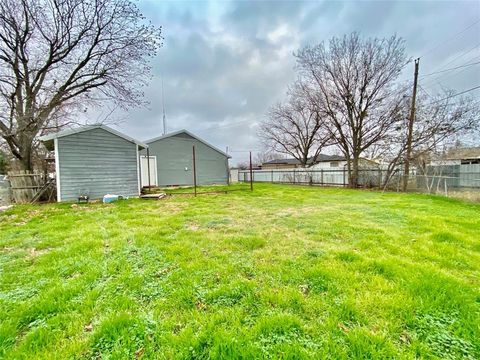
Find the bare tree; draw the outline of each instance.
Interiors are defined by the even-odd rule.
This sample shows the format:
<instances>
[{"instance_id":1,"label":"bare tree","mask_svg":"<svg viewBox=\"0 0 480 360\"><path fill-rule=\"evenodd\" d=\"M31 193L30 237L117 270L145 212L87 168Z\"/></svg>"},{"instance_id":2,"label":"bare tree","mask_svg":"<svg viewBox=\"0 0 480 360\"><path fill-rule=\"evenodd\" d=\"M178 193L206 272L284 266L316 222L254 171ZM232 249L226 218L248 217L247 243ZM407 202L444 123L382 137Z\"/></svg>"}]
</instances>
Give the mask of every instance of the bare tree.
<instances>
[{"instance_id":1,"label":"bare tree","mask_svg":"<svg viewBox=\"0 0 480 360\"><path fill-rule=\"evenodd\" d=\"M480 103L472 97L452 98L453 91L447 90L432 97L424 95L418 95L415 120L413 124L412 141L412 154L411 159L419 171L425 173L426 160L434 154L438 154L455 144L464 137L470 137L474 134L478 134L480 130L480 124L478 120L478 115L480 111ZM384 179L385 186L393 172L402 164L405 159L407 148L407 123L410 101L407 97L403 97L404 100L402 104L403 121L399 122L395 128L390 131L388 137L383 141L377 144L378 148L378 154L388 161L387 170L387 175Z\"/></svg>"},{"instance_id":2,"label":"bare tree","mask_svg":"<svg viewBox=\"0 0 480 360\"><path fill-rule=\"evenodd\" d=\"M26 170L32 170L32 156L36 137L50 128L62 125L65 113L77 110L89 104L99 104L105 101L111 101L125 108L143 103L141 88L147 81L150 73L148 58L155 55L161 40L160 30L146 23L136 6L128 0L1 0L0 8L0 135L6 143L10 152Z\"/></svg>"},{"instance_id":3,"label":"bare tree","mask_svg":"<svg viewBox=\"0 0 480 360\"><path fill-rule=\"evenodd\" d=\"M302 167L307 167L314 164L322 149L330 144L331 138L324 125L323 120L317 107L303 92L303 88L299 82L290 92L288 99L284 104L280 103L270 108L267 119L261 124L259 134L267 148L276 153L290 155L299 161Z\"/></svg>"},{"instance_id":4,"label":"bare tree","mask_svg":"<svg viewBox=\"0 0 480 360\"><path fill-rule=\"evenodd\" d=\"M239 162L238 162L235 167L241 170L246 170L250 168L249 162L243 161Z\"/></svg>"},{"instance_id":5,"label":"bare tree","mask_svg":"<svg viewBox=\"0 0 480 360\"><path fill-rule=\"evenodd\" d=\"M274 160L282 159L283 157L282 155L271 151L267 149L263 151L261 151L256 153L254 162L260 165L266 162Z\"/></svg>"},{"instance_id":6,"label":"bare tree","mask_svg":"<svg viewBox=\"0 0 480 360\"><path fill-rule=\"evenodd\" d=\"M300 75L310 88L309 96L316 102L330 132L346 158L350 186L354 187L358 185L359 160L362 153L386 137L389 131L399 121L400 109L395 82L407 62L405 54L404 41L396 36L386 39L362 39L357 32L340 38L332 38L327 46L323 43L301 49L296 55Z\"/></svg>"}]
</instances>

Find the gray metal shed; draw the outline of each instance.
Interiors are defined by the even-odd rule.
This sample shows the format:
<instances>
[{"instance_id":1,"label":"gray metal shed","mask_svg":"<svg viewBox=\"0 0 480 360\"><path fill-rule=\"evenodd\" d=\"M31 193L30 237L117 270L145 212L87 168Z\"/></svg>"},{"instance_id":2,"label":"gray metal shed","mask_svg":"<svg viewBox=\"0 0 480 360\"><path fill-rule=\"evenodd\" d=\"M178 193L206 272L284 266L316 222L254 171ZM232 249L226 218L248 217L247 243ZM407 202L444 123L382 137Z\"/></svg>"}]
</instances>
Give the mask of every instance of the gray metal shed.
<instances>
[{"instance_id":1,"label":"gray metal shed","mask_svg":"<svg viewBox=\"0 0 480 360\"><path fill-rule=\"evenodd\" d=\"M58 201L76 200L79 195L86 194L92 199L100 199L107 193L128 196L136 196L140 194L141 185L139 162L139 151L145 149L147 145L104 125L98 124L85 126L70 130L66 130L44 136L40 139L50 151L55 150L57 197Z\"/></svg>"},{"instance_id":2,"label":"gray metal shed","mask_svg":"<svg viewBox=\"0 0 480 360\"><path fill-rule=\"evenodd\" d=\"M181 130L158 137L146 141L149 151L150 161L147 160L147 154L146 150L142 150L141 162L142 174L142 186L148 186L148 161L150 164L150 185L158 186L181 185L193 185L193 157L192 150L195 145L196 171L197 184L201 185L210 184L228 184L228 163L229 155L186 130Z\"/></svg>"}]
</instances>

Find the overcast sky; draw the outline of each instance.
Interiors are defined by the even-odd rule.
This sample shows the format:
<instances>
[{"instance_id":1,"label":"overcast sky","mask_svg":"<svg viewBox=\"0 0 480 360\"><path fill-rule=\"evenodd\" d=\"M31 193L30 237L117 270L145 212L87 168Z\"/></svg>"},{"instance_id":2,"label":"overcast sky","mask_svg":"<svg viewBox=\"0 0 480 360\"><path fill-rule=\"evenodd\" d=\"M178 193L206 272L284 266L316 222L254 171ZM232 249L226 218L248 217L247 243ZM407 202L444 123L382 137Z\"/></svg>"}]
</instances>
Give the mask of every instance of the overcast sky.
<instances>
[{"instance_id":1,"label":"overcast sky","mask_svg":"<svg viewBox=\"0 0 480 360\"><path fill-rule=\"evenodd\" d=\"M145 92L150 104L148 108L134 109L125 114L116 114L124 120L120 125L120 130L142 141L162 134L162 79L163 75L168 132L184 128L198 135L221 149L228 147L232 157L231 165L247 158L246 150L261 148L257 136L257 124L264 119L268 107L284 98L287 87L295 77L293 52L307 44L315 44L356 30L365 36L387 37L396 34L406 39L407 53L413 58L421 56L420 75L469 63L480 61L480 1L461 2L457 1L365 1L289 2L285 1L231 2L168 2L157 0L143 0L139 5L145 16L155 24L163 27L164 44L153 64L154 79ZM420 79L421 88L433 95L441 85L461 91L480 85L480 64ZM406 68L402 78L413 77L413 64ZM480 91L474 91L471 95L480 96Z\"/></svg>"}]
</instances>

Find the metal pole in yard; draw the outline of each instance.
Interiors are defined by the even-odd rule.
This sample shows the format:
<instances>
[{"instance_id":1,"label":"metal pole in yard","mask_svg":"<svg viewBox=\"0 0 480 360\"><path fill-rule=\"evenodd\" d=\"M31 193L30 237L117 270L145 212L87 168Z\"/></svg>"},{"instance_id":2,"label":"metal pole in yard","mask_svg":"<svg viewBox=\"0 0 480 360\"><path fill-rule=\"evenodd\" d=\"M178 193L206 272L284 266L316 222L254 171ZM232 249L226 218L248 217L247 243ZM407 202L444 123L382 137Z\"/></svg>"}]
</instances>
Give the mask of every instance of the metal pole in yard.
<instances>
[{"instance_id":1,"label":"metal pole in yard","mask_svg":"<svg viewBox=\"0 0 480 360\"><path fill-rule=\"evenodd\" d=\"M197 196L197 189L196 172L196 162L195 151L195 147L193 144L192 148L193 158L193 173L194 191L194 196Z\"/></svg>"},{"instance_id":2,"label":"metal pole in yard","mask_svg":"<svg viewBox=\"0 0 480 360\"><path fill-rule=\"evenodd\" d=\"M228 156L226 158L227 179L227 185L229 186L231 183L231 178L230 180L231 174L231 170L230 172L229 165ZM226 146L226 154L228 155L228 146Z\"/></svg>"},{"instance_id":3,"label":"metal pole in yard","mask_svg":"<svg viewBox=\"0 0 480 360\"><path fill-rule=\"evenodd\" d=\"M273 183L273 170L271 170L271 183Z\"/></svg>"},{"instance_id":4,"label":"metal pole in yard","mask_svg":"<svg viewBox=\"0 0 480 360\"><path fill-rule=\"evenodd\" d=\"M253 176L252 159L252 154L250 150L249 155L250 172L250 190L253 191Z\"/></svg>"},{"instance_id":5,"label":"metal pole in yard","mask_svg":"<svg viewBox=\"0 0 480 360\"><path fill-rule=\"evenodd\" d=\"M323 171L323 169L319 170L321 171L321 184L323 187L324 182Z\"/></svg>"},{"instance_id":6,"label":"metal pole in yard","mask_svg":"<svg viewBox=\"0 0 480 360\"><path fill-rule=\"evenodd\" d=\"M151 188L150 171L150 162L149 149L147 146L147 164L148 180L148 187L150 191Z\"/></svg>"}]
</instances>

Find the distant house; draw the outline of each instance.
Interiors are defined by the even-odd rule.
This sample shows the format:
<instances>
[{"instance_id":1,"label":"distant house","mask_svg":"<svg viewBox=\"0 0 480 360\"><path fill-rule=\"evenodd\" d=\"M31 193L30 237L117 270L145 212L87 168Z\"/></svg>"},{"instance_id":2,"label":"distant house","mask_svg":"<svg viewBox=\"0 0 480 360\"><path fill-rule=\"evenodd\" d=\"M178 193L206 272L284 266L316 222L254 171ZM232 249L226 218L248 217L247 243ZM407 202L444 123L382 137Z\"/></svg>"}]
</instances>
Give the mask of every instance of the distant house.
<instances>
[{"instance_id":1,"label":"distant house","mask_svg":"<svg viewBox=\"0 0 480 360\"><path fill-rule=\"evenodd\" d=\"M324 155L318 157L316 162L310 167L314 170L329 169L335 170L336 169L342 169L347 166L347 162L344 156L334 155Z\"/></svg>"},{"instance_id":2,"label":"distant house","mask_svg":"<svg viewBox=\"0 0 480 360\"><path fill-rule=\"evenodd\" d=\"M320 154L316 159L310 158L307 161L308 167L313 170L321 170L330 169L328 170L342 169L347 166L347 161L344 156ZM265 170L284 169L288 169L301 168L301 164L299 160L292 158L287 159L279 159L266 162L262 164L262 169ZM360 167L365 168L377 167L379 165L375 162L361 157L360 162Z\"/></svg>"},{"instance_id":3,"label":"distant house","mask_svg":"<svg viewBox=\"0 0 480 360\"><path fill-rule=\"evenodd\" d=\"M196 178L197 184L203 185L208 184L227 184L229 180L229 171L228 160L230 156L221 150L208 143L204 140L186 130L181 130L148 140L145 142L148 146L148 158L146 149L141 151L142 186L156 186L189 185L193 185L193 147L195 147L195 154ZM150 171L150 181L148 175L148 171Z\"/></svg>"},{"instance_id":4,"label":"distant house","mask_svg":"<svg viewBox=\"0 0 480 360\"><path fill-rule=\"evenodd\" d=\"M452 188L458 187L461 188L480 188L480 147L471 147L469 148L457 148L449 150L447 153L434 159L432 159L425 169L425 173L426 175L442 177L445 186Z\"/></svg>"},{"instance_id":5,"label":"distant house","mask_svg":"<svg viewBox=\"0 0 480 360\"><path fill-rule=\"evenodd\" d=\"M55 151L55 170L57 194L57 201L77 200L80 195L88 195L90 199L100 199L107 193L128 196L138 196L140 192L140 182L139 151L148 146L143 143L104 125L96 124L58 132L44 136L40 138L48 150Z\"/></svg>"},{"instance_id":6,"label":"distant house","mask_svg":"<svg viewBox=\"0 0 480 360\"><path fill-rule=\"evenodd\" d=\"M431 166L458 165L480 165L480 151L480 147L464 147L462 148L458 148L450 149L446 154L431 161L430 164ZM480 166L479 167L478 167L480 172Z\"/></svg>"},{"instance_id":7,"label":"distant house","mask_svg":"<svg viewBox=\"0 0 480 360\"><path fill-rule=\"evenodd\" d=\"M300 161L294 158L289 158L285 159L277 159L262 163L262 169L266 170L277 169L289 169L298 168L302 167ZM343 158L339 156L335 155L331 155L320 154L314 162L313 157L307 159L307 163L309 167L320 164L321 162L328 163L331 161L335 162Z\"/></svg>"},{"instance_id":8,"label":"distant house","mask_svg":"<svg viewBox=\"0 0 480 360\"><path fill-rule=\"evenodd\" d=\"M262 163L261 168L265 170L276 169L288 169L295 168L300 166L300 161L296 159L277 159Z\"/></svg>"}]
</instances>

